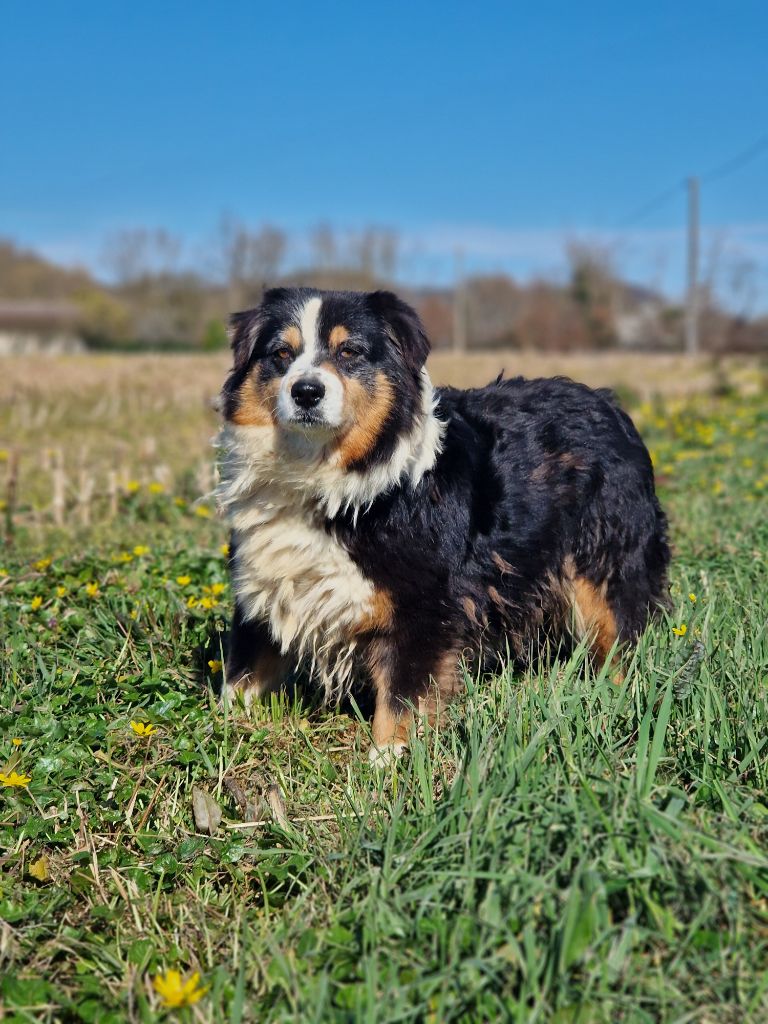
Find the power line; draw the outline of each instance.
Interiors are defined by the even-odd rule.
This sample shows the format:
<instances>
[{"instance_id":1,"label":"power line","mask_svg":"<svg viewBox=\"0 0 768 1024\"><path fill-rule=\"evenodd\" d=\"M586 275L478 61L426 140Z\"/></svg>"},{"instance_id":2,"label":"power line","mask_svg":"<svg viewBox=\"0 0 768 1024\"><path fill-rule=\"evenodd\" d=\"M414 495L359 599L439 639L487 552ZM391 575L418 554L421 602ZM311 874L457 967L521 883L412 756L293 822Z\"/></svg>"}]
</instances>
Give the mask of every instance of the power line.
<instances>
[{"instance_id":1,"label":"power line","mask_svg":"<svg viewBox=\"0 0 768 1024\"><path fill-rule=\"evenodd\" d=\"M726 177L750 163L760 155L764 150L768 149L768 134L765 134L743 152L701 175L700 179L704 184Z\"/></svg>"},{"instance_id":2,"label":"power line","mask_svg":"<svg viewBox=\"0 0 768 1024\"><path fill-rule=\"evenodd\" d=\"M750 163L762 153L768 149L768 134L764 134L745 150L724 162L710 169L699 177L701 184L707 184L729 176ZM686 188L686 180L681 180L674 185L659 193L618 223L620 228L628 227L645 218L668 203L671 199L679 197L681 189Z\"/></svg>"},{"instance_id":3,"label":"power line","mask_svg":"<svg viewBox=\"0 0 768 1024\"><path fill-rule=\"evenodd\" d=\"M680 182L662 192L634 211L631 215L619 222L619 227L627 227L643 219L660 208L665 205L673 198L677 197L680 191L684 186L685 182L682 179Z\"/></svg>"}]
</instances>

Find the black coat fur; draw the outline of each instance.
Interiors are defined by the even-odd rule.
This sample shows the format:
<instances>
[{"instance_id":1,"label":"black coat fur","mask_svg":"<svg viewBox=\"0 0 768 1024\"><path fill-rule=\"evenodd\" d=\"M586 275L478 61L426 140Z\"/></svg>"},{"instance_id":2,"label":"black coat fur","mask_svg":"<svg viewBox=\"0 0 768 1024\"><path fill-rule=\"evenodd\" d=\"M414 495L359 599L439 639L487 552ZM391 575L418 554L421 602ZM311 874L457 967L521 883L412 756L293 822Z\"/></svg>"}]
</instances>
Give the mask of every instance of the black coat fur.
<instances>
[{"instance_id":1,"label":"black coat fur","mask_svg":"<svg viewBox=\"0 0 768 1024\"><path fill-rule=\"evenodd\" d=\"M393 688L401 698L412 699L445 650L458 648L470 658L480 650L484 667L493 668L500 655L525 664L547 638L559 645L569 640L560 581L569 556L576 573L605 590L622 641L633 641L644 628L652 611L666 602L666 572L670 558L666 519L655 495L653 471L648 453L629 417L615 404L612 395L562 378L535 380L514 378L471 390L439 389L438 416L447 422L442 452L415 490L400 488L379 498L356 524L346 515L327 522L369 578L395 596L398 665L393 673Z\"/></svg>"}]
</instances>

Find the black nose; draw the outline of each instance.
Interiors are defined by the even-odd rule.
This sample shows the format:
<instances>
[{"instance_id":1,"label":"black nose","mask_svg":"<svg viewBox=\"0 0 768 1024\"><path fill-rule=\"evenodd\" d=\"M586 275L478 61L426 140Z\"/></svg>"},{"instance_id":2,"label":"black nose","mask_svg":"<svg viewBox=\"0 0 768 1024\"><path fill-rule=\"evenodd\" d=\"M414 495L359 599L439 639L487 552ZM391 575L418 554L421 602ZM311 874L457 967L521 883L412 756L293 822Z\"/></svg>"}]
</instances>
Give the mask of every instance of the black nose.
<instances>
[{"instance_id":1,"label":"black nose","mask_svg":"<svg viewBox=\"0 0 768 1024\"><path fill-rule=\"evenodd\" d=\"M325 386L320 382L313 379L301 378L294 382L291 388L291 395L296 404L302 408L307 409L314 407L320 402L325 393Z\"/></svg>"}]
</instances>

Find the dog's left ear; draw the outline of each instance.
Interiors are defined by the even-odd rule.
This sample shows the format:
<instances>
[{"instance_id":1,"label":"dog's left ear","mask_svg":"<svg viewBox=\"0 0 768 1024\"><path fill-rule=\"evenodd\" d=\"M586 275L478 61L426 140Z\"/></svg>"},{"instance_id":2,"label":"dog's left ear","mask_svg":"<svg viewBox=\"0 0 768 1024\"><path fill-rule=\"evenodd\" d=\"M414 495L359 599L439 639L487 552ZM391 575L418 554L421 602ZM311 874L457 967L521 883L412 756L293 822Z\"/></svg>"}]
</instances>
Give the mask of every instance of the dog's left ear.
<instances>
[{"instance_id":1,"label":"dog's left ear","mask_svg":"<svg viewBox=\"0 0 768 1024\"><path fill-rule=\"evenodd\" d=\"M427 359L431 346L424 327L416 311L392 292L382 290L369 294L368 299L370 308L386 322L389 334L410 371L418 373Z\"/></svg>"}]
</instances>

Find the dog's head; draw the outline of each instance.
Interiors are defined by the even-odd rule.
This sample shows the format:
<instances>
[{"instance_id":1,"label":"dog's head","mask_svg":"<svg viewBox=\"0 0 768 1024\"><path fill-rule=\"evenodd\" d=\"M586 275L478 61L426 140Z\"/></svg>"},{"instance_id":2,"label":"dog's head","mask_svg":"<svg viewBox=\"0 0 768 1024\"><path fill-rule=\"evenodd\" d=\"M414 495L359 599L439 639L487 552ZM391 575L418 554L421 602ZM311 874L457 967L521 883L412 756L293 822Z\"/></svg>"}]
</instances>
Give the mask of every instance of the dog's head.
<instances>
[{"instance_id":1,"label":"dog's head","mask_svg":"<svg viewBox=\"0 0 768 1024\"><path fill-rule=\"evenodd\" d=\"M275 288L266 293L260 307L234 315L231 322L234 365L223 390L223 416L235 425L270 428L280 433L298 434L315 441L344 469L364 469L375 460L386 459L423 409L422 370L430 345L416 312L391 292L326 292L305 288Z\"/></svg>"}]
</instances>

